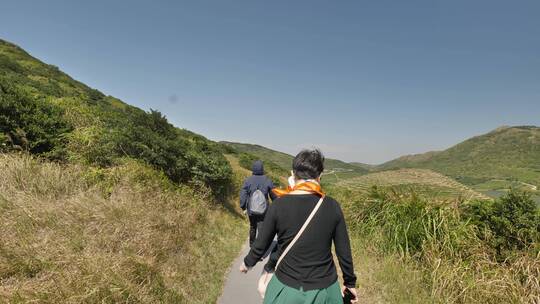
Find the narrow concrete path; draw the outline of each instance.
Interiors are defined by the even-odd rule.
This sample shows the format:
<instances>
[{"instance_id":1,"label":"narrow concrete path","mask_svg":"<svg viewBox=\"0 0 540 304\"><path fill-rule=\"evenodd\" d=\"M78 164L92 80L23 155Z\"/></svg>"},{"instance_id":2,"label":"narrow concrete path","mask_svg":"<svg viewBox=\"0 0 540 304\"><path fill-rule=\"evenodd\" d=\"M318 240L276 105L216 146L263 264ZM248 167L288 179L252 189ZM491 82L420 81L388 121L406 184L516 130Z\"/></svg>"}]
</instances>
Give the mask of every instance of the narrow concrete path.
<instances>
[{"instance_id":1,"label":"narrow concrete path","mask_svg":"<svg viewBox=\"0 0 540 304\"><path fill-rule=\"evenodd\" d=\"M243 262L244 257L249 253L249 245L247 241L244 245L242 250L239 255L235 260L228 273L223 292L220 298L218 299L217 304L259 304L263 302L257 290L257 286L259 278L262 272L263 268L267 261L268 257L265 257L263 261L260 262L246 274L244 274L239 271L239 267Z\"/></svg>"}]
</instances>

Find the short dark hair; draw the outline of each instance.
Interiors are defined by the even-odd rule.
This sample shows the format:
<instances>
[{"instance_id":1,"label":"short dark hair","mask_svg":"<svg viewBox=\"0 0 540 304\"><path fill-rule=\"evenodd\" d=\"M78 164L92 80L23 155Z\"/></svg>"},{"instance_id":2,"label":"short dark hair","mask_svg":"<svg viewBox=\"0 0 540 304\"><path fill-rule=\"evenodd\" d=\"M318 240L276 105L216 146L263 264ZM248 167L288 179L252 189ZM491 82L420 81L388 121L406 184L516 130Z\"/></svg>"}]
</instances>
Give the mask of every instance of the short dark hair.
<instances>
[{"instance_id":1,"label":"short dark hair","mask_svg":"<svg viewBox=\"0 0 540 304\"><path fill-rule=\"evenodd\" d=\"M319 177L324 170L324 161L325 159L321 151L318 149L308 150L310 149L304 149L296 155L293 161L292 166L295 176L300 179L315 179Z\"/></svg>"}]
</instances>

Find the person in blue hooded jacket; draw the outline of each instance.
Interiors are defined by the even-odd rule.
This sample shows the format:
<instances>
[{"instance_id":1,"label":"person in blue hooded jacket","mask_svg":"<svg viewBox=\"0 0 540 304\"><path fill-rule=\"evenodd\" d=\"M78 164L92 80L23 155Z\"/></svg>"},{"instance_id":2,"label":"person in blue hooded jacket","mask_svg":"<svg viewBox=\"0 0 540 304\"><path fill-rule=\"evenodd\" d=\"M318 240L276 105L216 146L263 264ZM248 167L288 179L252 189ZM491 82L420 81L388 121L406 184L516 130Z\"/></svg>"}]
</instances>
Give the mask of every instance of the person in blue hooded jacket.
<instances>
[{"instance_id":1,"label":"person in blue hooded jacket","mask_svg":"<svg viewBox=\"0 0 540 304\"><path fill-rule=\"evenodd\" d=\"M248 207L248 203L251 196L256 190L260 190L264 195L268 204L269 199L274 200L277 196L271 191L274 187L272 180L265 175L264 172L263 162L260 160L256 160L252 166L252 176L248 177L244 182L240 194L240 206L242 210L247 210L247 214L250 222L249 241L251 247L255 239L258 231L262 225L264 220L265 214L251 214L250 210Z\"/></svg>"}]
</instances>

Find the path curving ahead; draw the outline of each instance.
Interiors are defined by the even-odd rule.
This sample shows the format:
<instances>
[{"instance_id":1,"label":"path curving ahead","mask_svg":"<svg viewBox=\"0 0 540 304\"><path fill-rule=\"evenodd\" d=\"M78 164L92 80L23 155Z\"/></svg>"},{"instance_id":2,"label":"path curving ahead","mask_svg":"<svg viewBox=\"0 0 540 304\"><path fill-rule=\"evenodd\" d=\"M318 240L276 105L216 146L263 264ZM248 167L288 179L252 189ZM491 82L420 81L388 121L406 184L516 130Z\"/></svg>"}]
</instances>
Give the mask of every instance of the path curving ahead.
<instances>
[{"instance_id":1,"label":"path curving ahead","mask_svg":"<svg viewBox=\"0 0 540 304\"><path fill-rule=\"evenodd\" d=\"M263 302L257 290L257 284L263 268L267 261L268 257L259 263L245 275L238 270L243 261L244 257L249 253L249 245L247 241L244 245L242 250L239 255L234 261L227 275L227 279L226 279L223 292L216 304L259 304Z\"/></svg>"}]
</instances>

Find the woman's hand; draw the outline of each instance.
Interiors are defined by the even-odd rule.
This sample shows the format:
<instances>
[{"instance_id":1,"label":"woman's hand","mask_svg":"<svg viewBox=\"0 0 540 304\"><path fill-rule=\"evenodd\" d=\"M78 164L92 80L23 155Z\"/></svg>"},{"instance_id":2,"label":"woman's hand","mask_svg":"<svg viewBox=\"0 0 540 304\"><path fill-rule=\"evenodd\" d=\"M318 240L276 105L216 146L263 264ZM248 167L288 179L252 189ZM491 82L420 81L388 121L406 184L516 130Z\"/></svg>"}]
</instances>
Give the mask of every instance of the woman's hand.
<instances>
[{"instance_id":1,"label":"woman's hand","mask_svg":"<svg viewBox=\"0 0 540 304\"><path fill-rule=\"evenodd\" d=\"M343 287L342 290L342 296L346 295L345 294L346 289L347 290L352 294L354 298L352 300L351 298L351 303L358 303L359 301L357 293L356 288Z\"/></svg>"},{"instance_id":2,"label":"woman's hand","mask_svg":"<svg viewBox=\"0 0 540 304\"><path fill-rule=\"evenodd\" d=\"M239 271L243 273L246 273L251 269L249 268L244 264L246 263L242 263L239 269Z\"/></svg>"}]
</instances>

